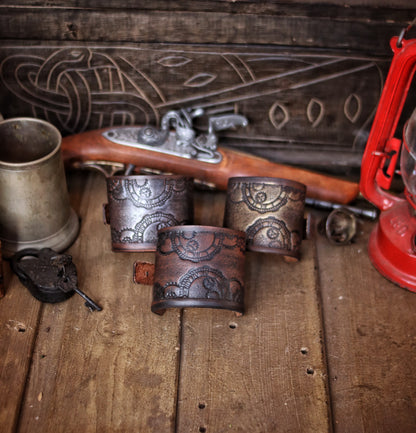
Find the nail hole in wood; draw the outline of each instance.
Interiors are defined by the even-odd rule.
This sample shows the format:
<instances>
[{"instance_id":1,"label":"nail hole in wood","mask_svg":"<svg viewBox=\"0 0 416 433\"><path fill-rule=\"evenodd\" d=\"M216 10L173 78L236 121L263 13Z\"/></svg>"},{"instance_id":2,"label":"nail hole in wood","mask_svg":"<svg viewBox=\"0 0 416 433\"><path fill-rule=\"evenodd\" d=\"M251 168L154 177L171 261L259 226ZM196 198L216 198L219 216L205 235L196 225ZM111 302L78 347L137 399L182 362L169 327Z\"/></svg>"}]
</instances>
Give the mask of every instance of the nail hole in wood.
<instances>
[{"instance_id":1,"label":"nail hole in wood","mask_svg":"<svg viewBox=\"0 0 416 433\"><path fill-rule=\"evenodd\" d=\"M302 347L301 350L300 350L303 355L309 354L308 353L308 348L304 347Z\"/></svg>"},{"instance_id":2,"label":"nail hole in wood","mask_svg":"<svg viewBox=\"0 0 416 433\"><path fill-rule=\"evenodd\" d=\"M206 406L205 403L199 403L198 408L201 409L205 409Z\"/></svg>"},{"instance_id":3,"label":"nail hole in wood","mask_svg":"<svg viewBox=\"0 0 416 433\"><path fill-rule=\"evenodd\" d=\"M307 374L312 375L314 374L314 369L312 368L307 368Z\"/></svg>"},{"instance_id":4,"label":"nail hole in wood","mask_svg":"<svg viewBox=\"0 0 416 433\"><path fill-rule=\"evenodd\" d=\"M237 324L233 322L229 324L229 328L232 329L236 329L237 328Z\"/></svg>"}]
</instances>

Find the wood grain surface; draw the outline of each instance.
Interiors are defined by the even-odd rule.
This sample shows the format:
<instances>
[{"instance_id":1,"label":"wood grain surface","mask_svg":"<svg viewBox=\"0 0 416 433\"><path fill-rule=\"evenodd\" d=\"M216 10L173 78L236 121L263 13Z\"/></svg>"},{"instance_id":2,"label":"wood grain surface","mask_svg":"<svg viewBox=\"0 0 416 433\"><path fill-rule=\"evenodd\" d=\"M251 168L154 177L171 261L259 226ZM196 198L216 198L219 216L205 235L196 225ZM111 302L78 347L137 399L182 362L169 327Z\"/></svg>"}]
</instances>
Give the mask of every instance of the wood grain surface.
<instances>
[{"instance_id":1,"label":"wood grain surface","mask_svg":"<svg viewBox=\"0 0 416 433\"><path fill-rule=\"evenodd\" d=\"M345 248L330 245L321 238L316 239L319 261L319 270L326 336L326 347L329 365L329 377L335 429L338 432L393 432L410 433L416 430L416 377L414 373L414 357L416 346L416 294L402 289L383 278L371 265L367 252L367 242L372 226L368 224L361 224L359 233L354 244Z\"/></svg>"},{"instance_id":2,"label":"wood grain surface","mask_svg":"<svg viewBox=\"0 0 416 433\"><path fill-rule=\"evenodd\" d=\"M16 276L10 275L9 264L5 264L5 278L6 296L1 299L0 306L0 385L1 390L0 417L1 429L5 432L11 432L15 431L19 418L20 406L24 396L25 388L30 366L32 361L33 346L38 332L38 326L42 305L33 298L26 289L21 286Z\"/></svg>"},{"instance_id":3,"label":"wood grain surface","mask_svg":"<svg viewBox=\"0 0 416 433\"><path fill-rule=\"evenodd\" d=\"M21 347L21 354L10 351L8 362L18 363L27 358L26 365L9 366L9 378L6 389L17 394L14 400L14 409L2 413L6 416L21 413L17 425L19 431L84 432L173 431L174 421L179 345L179 312L175 311L166 314L162 320L150 312L151 286L134 286L132 273L133 255L112 253L109 230L103 223L101 208L106 201L104 177L95 176L78 184L84 189L79 206L82 228L79 238L69 251L78 270L80 288L104 308L102 312L90 312L84 305L82 298L76 295L64 304L44 305L38 325L26 323L26 329L30 325L36 341L32 354ZM24 403L19 411L19 393L13 390L12 371L24 384L25 376L30 378L25 388ZM17 290L26 294L18 283L10 287L5 300ZM15 319L6 319L8 333L20 335L11 325ZM19 317L11 307L7 311L11 318ZM41 307L29 297L36 311ZM18 343L16 339L11 339L11 349ZM30 371L26 366L30 359Z\"/></svg>"},{"instance_id":4,"label":"wood grain surface","mask_svg":"<svg viewBox=\"0 0 416 433\"><path fill-rule=\"evenodd\" d=\"M104 309L91 313L77 294L61 304L39 304L11 272L8 262L3 261L5 295L0 298L0 433L189 433L414 433L416 429L416 377L414 370L416 339L416 295L387 282L371 265L366 248L373 222L359 220L359 231L351 246L334 246L314 230L325 213L307 209L313 217L311 236L302 242L301 260L289 263L279 256L247 252L245 284L245 315L238 317L226 310L197 309L169 310L161 317L151 312L152 286L133 283L133 262L154 262L152 253L112 253L109 227L103 224L102 206L106 201L105 179L97 173L68 172L71 203L81 219L81 232L69 251L77 268L80 288ZM415 0L332 0L238 1L220 0L139 2L135 1L21 0L0 4L0 113L6 118L24 116L46 118L66 136L116 125L157 124L168 109L204 107L207 115L238 111L249 119L248 128L223 132L220 143L277 162L355 177L391 57L389 41L411 22L416 12ZM221 226L224 209L224 192L196 191L196 223ZM413 96L405 105L406 120L415 106ZM197 127L206 128L205 117Z\"/></svg>"},{"instance_id":5,"label":"wood grain surface","mask_svg":"<svg viewBox=\"0 0 416 433\"><path fill-rule=\"evenodd\" d=\"M280 256L248 252L246 259L245 315L238 317L226 310L197 309L169 310L162 316L151 313L151 287L133 283L133 263L137 260L153 262L151 253L112 253L109 227L103 224L101 208L106 201L105 179L97 174L78 172L69 175L71 203L81 218L81 233L70 251L77 266L80 288L104 308L102 312L89 312L78 295L60 304L39 304L9 271L6 261L6 296L0 300L0 419L2 432L208 432L415 432L416 381L413 371L416 296L388 282L373 269L367 257L366 244L373 223L362 222L355 243L338 248L319 235L303 241L301 260L287 264ZM197 191L195 222L210 225L221 225L225 193Z\"/></svg>"},{"instance_id":6,"label":"wood grain surface","mask_svg":"<svg viewBox=\"0 0 416 433\"><path fill-rule=\"evenodd\" d=\"M174 1L156 0L152 2L61 0L53 3L34 0L20 0L16 2L1 2L0 11L0 111L5 118L29 116L47 119L66 135L112 126L132 124L157 124L168 110L182 108L205 108L205 115L197 127L207 128L207 116L228 112L236 112L247 117L249 126L220 132L221 144L278 162L339 174L356 174L392 54L389 41L411 23L416 7L414 0L400 0L390 4L385 0L348 1L328 0L315 4L311 1ZM414 98L405 110L407 120L414 106Z\"/></svg>"},{"instance_id":7,"label":"wood grain surface","mask_svg":"<svg viewBox=\"0 0 416 433\"><path fill-rule=\"evenodd\" d=\"M138 43L155 42L175 43L180 42L227 44L267 44L294 45L325 48L350 48L368 50L374 47L379 54L389 39L388 31L413 18L407 14L416 9L411 0L401 0L402 4L393 7L389 5L381 9L375 5L360 4L360 8L346 7L345 3L337 2L312 9L308 3L268 2L211 2L180 2L159 1L153 6L142 7L124 2L103 3L94 0L80 7L78 2L69 2L53 5L29 1L11 2L3 2L0 20L2 26L0 35L7 35L8 39L57 40L76 40L134 42ZM367 19L363 19L361 14L366 14Z\"/></svg>"},{"instance_id":8,"label":"wood grain surface","mask_svg":"<svg viewBox=\"0 0 416 433\"><path fill-rule=\"evenodd\" d=\"M302 257L299 262L286 263L281 256L258 253L248 253L246 259L246 293L245 298L246 314L236 318L232 313L220 311L201 311L188 309L183 312L181 362L178 403L178 432L196 431L219 432L323 432L330 431L329 404L326 385L327 379L320 315L320 305L316 282L314 247L307 241L303 244ZM215 225L222 224L223 197L213 193L204 195L197 207L199 220Z\"/></svg>"}]
</instances>

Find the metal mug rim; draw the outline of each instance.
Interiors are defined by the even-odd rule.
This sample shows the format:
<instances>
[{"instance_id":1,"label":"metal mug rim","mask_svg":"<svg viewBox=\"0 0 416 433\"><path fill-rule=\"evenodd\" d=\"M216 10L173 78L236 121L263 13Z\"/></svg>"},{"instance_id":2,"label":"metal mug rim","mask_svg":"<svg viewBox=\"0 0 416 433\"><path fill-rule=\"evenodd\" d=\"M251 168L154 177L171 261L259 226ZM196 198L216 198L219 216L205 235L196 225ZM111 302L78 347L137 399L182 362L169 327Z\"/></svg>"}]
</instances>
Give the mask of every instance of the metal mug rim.
<instances>
[{"instance_id":1,"label":"metal mug rim","mask_svg":"<svg viewBox=\"0 0 416 433\"><path fill-rule=\"evenodd\" d=\"M26 169L36 165L42 164L44 162L48 160L56 154L60 152L61 145L62 141L62 136L59 130L51 123L45 120L29 117L14 117L16 118L5 119L0 121L0 127L5 124L14 122L19 121L27 121L35 123L40 123L50 128L56 135L58 139L56 144L52 151L41 157L27 162L21 162L17 163L7 162L0 159L0 169L5 168Z\"/></svg>"}]
</instances>

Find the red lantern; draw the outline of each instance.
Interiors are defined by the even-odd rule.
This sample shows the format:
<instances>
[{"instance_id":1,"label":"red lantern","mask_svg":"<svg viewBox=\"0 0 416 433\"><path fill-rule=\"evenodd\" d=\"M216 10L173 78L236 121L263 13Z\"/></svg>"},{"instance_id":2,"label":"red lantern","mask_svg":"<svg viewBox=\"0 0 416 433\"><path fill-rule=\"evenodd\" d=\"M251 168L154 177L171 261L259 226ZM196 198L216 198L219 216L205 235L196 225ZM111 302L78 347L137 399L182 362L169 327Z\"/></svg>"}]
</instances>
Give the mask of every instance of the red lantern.
<instances>
[{"instance_id":1,"label":"red lantern","mask_svg":"<svg viewBox=\"0 0 416 433\"><path fill-rule=\"evenodd\" d=\"M369 246L369 256L376 269L385 277L402 287L416 292L416 109L404 127L403 142L394 136L397 126L416 67L416 39L405 40L404 36L409 28L398 37L392 38L391 45L394 55L382 93L363 157L361 171L360 190L364 197L381 210L379 220L370 237ZM399 157L404 189L403 194L396 195L389 191Z\"/></svg>"}]
</instances>

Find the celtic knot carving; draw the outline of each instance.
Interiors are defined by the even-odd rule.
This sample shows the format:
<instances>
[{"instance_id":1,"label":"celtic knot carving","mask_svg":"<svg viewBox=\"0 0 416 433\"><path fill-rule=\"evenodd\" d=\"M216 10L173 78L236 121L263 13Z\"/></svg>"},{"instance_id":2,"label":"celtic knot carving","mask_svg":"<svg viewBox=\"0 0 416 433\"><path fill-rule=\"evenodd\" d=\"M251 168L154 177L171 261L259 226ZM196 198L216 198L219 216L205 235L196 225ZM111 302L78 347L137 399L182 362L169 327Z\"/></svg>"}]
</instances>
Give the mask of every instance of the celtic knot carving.
<instances>
[{"instance_id":1,"label":"celtic knot carving","mask_svg":"<svg viewBox=\"0 0 416 433\"><path fill-rule=\"evenodd\" d=\"M176 107L193 108L202 107L215 110L228 104L250 119L250 128L241 139L250 139L250 146L256 146L255 140L271 140L272 147L286 147L283 142L305 149L307 144L313 150L324 148L327 152L332 147L358 151L379 98L383 75L376 61L370 58L306 52L280 53L274 49L255 54L251 52L239 52L226 53L213 49L202 52L185 47L173 49L165 48L79 44L69 47L58 47L46 44L24 47L20 44L10 44L0 50L0 79L3 85L1 96L6 101L11 95L11 106L32 112L33 117L42 118L49 121L65 134L69 134L116 125L158 125L163 114ZM236 138L235 131L226 131L223 136ZM328 86L338 89L336 95L328 91ZM2 107L3 115L10 116L6 107ZM362 83L358 92L356 82Z\"/></svg>"},{"instance_id":2,"label":"celtic knot carving","mask_svg":"<svg viewBox=\"0 0 416 433\"><path fill-rule=\"evenodd\" d=\"M1 62L0 73L5 85L19 98L31 104L35 117L43 117L67 133L75 133L91 128L98 128L116 123L127 124L152 123L158 120L158 115L148 98L144 97L145 92L156 100L162 101L156 87L123 58L114 59L109 55L84 47L56 49L50 56L44 58L30 54L9 56ZM137 88L141 87L144 92L126 90L133 86Z\"/></svg>"}]
</instances>

